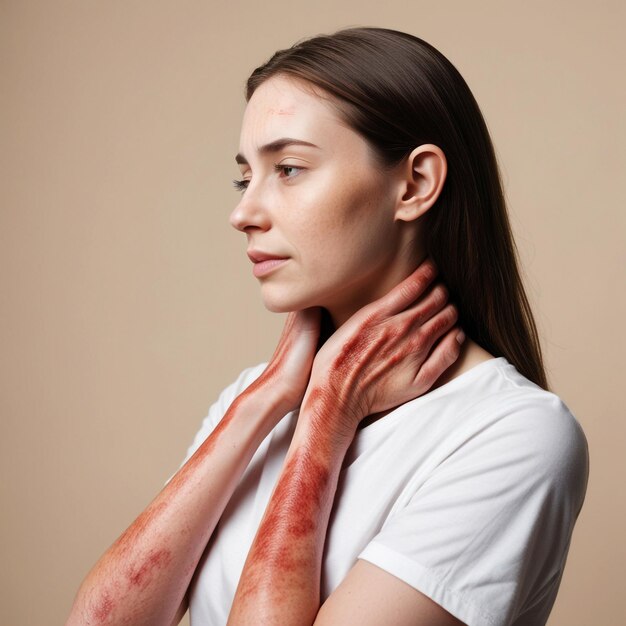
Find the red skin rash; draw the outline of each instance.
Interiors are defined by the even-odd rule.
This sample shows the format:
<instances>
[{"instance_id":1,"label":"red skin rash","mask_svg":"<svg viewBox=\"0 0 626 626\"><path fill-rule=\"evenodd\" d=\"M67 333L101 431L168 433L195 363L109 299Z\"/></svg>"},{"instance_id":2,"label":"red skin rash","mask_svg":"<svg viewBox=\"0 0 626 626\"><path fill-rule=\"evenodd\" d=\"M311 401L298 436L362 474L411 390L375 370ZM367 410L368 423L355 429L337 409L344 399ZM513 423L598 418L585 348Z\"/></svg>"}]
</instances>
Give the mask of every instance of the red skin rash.
<instances>
[{"instance_id":1,"label":"red skin rash","mask_svg":"<svg viewBox=\"0 0 626 626\"><path fill-rule=\"evenodd\" d=\"M167 508L167 502L149 505L136 520L135 524L126 530L116 541L114 546L122 552L126 552L133 547L138 537L144 534L154 519L164 512Z\"/></svg>"},{"instance_id":2,"label":"red skin rash","mask_svg":"<svg viewBox=\"0 0 626 626\"><path fill-rule=\"evenodd\" d=\"M322 557L325 538L340 470L347 450L361 421L368 415L367 401L358 391L363 385L361 364L369 363L373 358L383 360L383 368L405 357L395 340L403 337L403 331L386 330L384 334L362 333L351 341L333 363L323 383L312 387L305 398L285 464L249 552L235 596L228 624L254 622L260 615L269 623L312 623L319 608Z\"/></svg>"},{"instance_id":3,"label":"red skin rash","mask_svg":"<svg viewBox=\"0 0 626 626\"><path fill-rule=\"evenodd\" d=\"M407 347L398 346L390 353L380 354L379 349L388 344L395 346L397 339L403 336L403 331L396 328L389 328L384 331L384 336L377 341L375 334L364 331L349 342L335 359L331 371L331 378L339 379L335 382L343 381L346 375L343 369L347 364L347 371L353 372L353 375L358 375L355 365L359 363L381 360L388 364L394 364L406 356Z\"/></svg>"},{"instance_id":4,"label":"red skin rash","mask_svg":"<svg viewBox=\"0 0 626 626\"><path fill-rule=\"evenodd\" d=\"M270 388L280 376L278 365L270 363L259 378L255 379L233 402L218 424L212 432L212 436L204 441L187 463L188 469L197 464L205 457L210 454L218 443L224 430L233 418L236 412L232 410L238 402L245 400L249 396L254 396L258 391L260 386ZM179 473L178 481L176 475L172 480L176 488L183 482L184 470Z\"/></svg>"},{"instance_id":5,"label":"red skin rash","mask_svg":"<svg viewBox=\"0 0 626 626\"><path fill-rule=\"evenodd\" d=\"M318 529L318 520L324 507L323 496L327 491L330 473L326 464L318 462L307 450L299 450L286 463L278 483L274 491L248 557L251 564L258 564L272 569L273 575L283 576L302 568L314 568L317 554L309 557L296 547L301 543L314 538ZM241 596L245 598L257 591L259 584L256 576L247 577L246 584L241 587Z\"/></svg>"},{"instance_id":6,"label":"red skin rash","mask_svg":"<svg viewBox=\"0 0 626 626\"><path fill-rule=\"evenodd\" d=\"M331 426L337 413L337 406L328 390L315 387L303 407L284 466L248 555L231 610L228 624L248 623L261 617L268 623L312 623L319 608L322 556L327 527L340 471L350 440Z\"/></svg>"},{"instance_id":7,"label":"red skin rash","mask_svg":"<svg viewBox=\"0 0 626 626\"><path fill-rule=\"evenodd\" d=\"M167 538L163 537L159 547L143 553L136 549L151 528L158 527L157 519L168 514L171 498L163 500L152 502L140 515L132 526L127 529L115 542L111 548L112 554L124 555L127 563L123 577L116 580L112 579L110 585L97 592L88 600L89 604L88 613L85 617L85 623L90 625L103 624L115 619L116 597L124 588L146 590L155 578L156 572L167 568L171 563L173 556L167 545ZM281 375L278 363L273 363L268 366L261 377L257 379L234 400L231 406L213 432L203 443L187 463L170 481L172 496L181 490L191 488L185 479L190 470L212 452L221 439L226 427L236 414L232 408L240 401L257 393L260 386L275 385ZM187 570L190 575L195 569L195 564L191 564ZM131 624L134 618L128 616L123 622ZM281 343L283 351L288 342Z\"/></svg>"},{"instance_id":8,"label":"red skin rash","mask_svg":"<svg viewBox=\"0 0 626 626\"><path fill-rule=\"evenodd\" d=\"M126 583L129 588L136 587L147 589L153 577L152 575L155 569L166 568L171 560L171 554L167 548L153 550L144 557L140 565L132 564L126 571ZM122 553L131 553L135 543L140 535L145 532L152 520L167 508L166 502L156 505L150 505L139 517L136 523L121 535L113 545ZM88 623L105 624L116 606L112 598L109 590L105 589L93 602L91 610L91 617L94 621L89 620ZM136 564L140 556L134 556ZM115 586L119 588L119 582L113 582Z\"/></svg>"},{"instance_id":9,"label":"red skin rash","mask_svg":"<svg viewBox=\"0 0 626 626\"><path fill-rule=\"evenodd\" d=\"M366 415L364 407L357 405L353 400L349 405L340 390L346 388L347 384L345 380L341 380L341 387L339 387L340 376L331 373L329 380L325 386L313 388L308 397L307 404L312 407L308 425L315 442L315 447L326 456L332 454L333 447L347 439L352 440L361 418Z\"/></svg>"},{"instance_id":10,"label":"red skin rash","mask_svg":"<svg viewBox=\"0 0 626 626\"><path fill-rule=\"evenodd\" d=\"M97 621L97 623L104 623L110 614L114 607L114 604L110 596L106 591L104 593L99 601L93 609L93 614Z\"/></svg>"},{"instance_id":11,"label":"red skin rash","mask_svg":"<svg viewBox=\"0 0 626 626\"><path fill-rule=\"evenodd\" d=\"M144 589L149 585L151 578L151 574L154 569L167 567L171 559L171 555L170 550L162 549L151 552L143 563L139 568L131 567L127 574L131 585Z\"/></svg>"},{"instance_id":12,"label":"red skin rash","mask_svg":"<svg viewBox=\"0 0 626 626\"><path fill-rule=\"evenodd\" d=\"M236 413L233 409L237 403L253 393L262 384L261 380L257 379L235 399L220 421L213 430L210 437L205 440L202 444L190 458L182 469L174 476L170 482L174 493L184 487L186 474L196 465L200 464L203 459L211 453L219 442L224 431Z\"/></svg>"},{"instance_id":13,"label":"red skin rash","mask_svg":"<svg viewBox=\"0 0 626 626\"><path fill-rule=\"evenodd\" d=\"M310 392L309 401L315 413L314 425L320 431L326 433L336 433L343 437L353 437L356 429L367 423L366 418L372 412L365 395L361 390L372 385L372 374L367 381L362 380L360 364L381 361L380 371L388 370L405 357L408 348L398 341L406 333L399 329L386 329L382 335L365 330L347 342L341 353L336 356L323 386L317 386ZM371 418L380 417L388 411L372 414ZM378 394L382 391L378 382Z\"/></svg>"},{"instance_id":14,"label":"red skin rash","mask_svg":"<svg viewBox=\"0 0 626 626\"><path fill-rule=\"evenodd\" d=\"M122 554L127 554L132 560L132 564L126 569L126 583L129 588L137 587L145 590L150 584L155 570L166 568L172 559L171 551L165 547L151 551L143 555L133 554L137 542L149 529L158 517L166 513L169 505L169 500L158 503L152 503L142 512L133 525L126 530L113 544L112 549ZM93 601L89 623L102 624L106 622L115 608L115 603L112 599L109 590L106 589ZM218 442L227 422L234 416L234 411L228 411L214 430L214 436L206 440L188 462L189 467L199 462L205 456L210 453ZM183 470L173 477L171 482L174 493L185 486L183 475L187 470ZM243 395L253 392L249 389ZM113 583L117 588L120 583Z\"/></svg>"},{"instance_id":15,"label":"red skin rash","mask_svg":"<svg viewBox=\"0 0 626 626\"><path fill-rule=\"evenodd\" d=\"M361 361L371 347L372 341L367 332L363 332L352 338L343 349L335 358L333 365L331 369L331 374L338 374L342 372L344 366L348 365L348 372L352 369L352 365Z\"/></svg>"}]
</instances>

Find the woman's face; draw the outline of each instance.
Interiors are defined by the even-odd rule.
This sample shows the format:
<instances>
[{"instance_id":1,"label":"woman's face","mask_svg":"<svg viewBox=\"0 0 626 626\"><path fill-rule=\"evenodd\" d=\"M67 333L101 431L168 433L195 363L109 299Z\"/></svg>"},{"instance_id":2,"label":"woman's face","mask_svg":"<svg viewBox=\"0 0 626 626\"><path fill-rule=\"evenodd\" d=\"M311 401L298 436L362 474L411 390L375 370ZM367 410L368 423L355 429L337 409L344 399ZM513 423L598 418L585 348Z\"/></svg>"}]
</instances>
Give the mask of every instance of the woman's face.
<instances>
[{"instance_id":1,"label":"woman's face","mask_svg":"<svg viewBox=\"0 0 626 626\"><path fill-rule=\"evenodd\" d=\"M342 123L330 103L300 87L301 83L293 78L274 76L257 88L246 107L242 125L238 161L242 178L247 186L230 217L230 224L247 235L249 252L258 251L288 259L265 274L258 276L265 306L272 311L283 312L315 306L327 307L337 327L359 308L385 293L407 274L400 265L401 231L408 224L393 219L398 183L375 167L368 145L362 137ZM315 146L287 145L275 150L262 150L263 146L285 138L309 142Z\"/></svg>"}]
</instances>

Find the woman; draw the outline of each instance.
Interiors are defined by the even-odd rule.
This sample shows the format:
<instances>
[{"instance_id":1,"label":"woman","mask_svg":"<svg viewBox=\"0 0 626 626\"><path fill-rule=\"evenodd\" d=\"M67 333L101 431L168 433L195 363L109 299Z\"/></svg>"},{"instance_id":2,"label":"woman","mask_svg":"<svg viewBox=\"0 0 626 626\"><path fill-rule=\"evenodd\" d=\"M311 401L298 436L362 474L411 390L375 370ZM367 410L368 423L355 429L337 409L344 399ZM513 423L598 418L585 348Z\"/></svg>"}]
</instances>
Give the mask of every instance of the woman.
<instances>
[{"instance_id":1,"label":"woman","mask_svg":"<svg viewBox=\"0 0 626 626\"><path fill-rule=\"evenodd\" d=\"M68 624L176 624L190 603L192 624L407 624L544 624L555 600L573 528L584 499L588 470L587 440L566 405L548 389L536 329L520 278L494 152L483 118L469 88L449 61L429 44L408 34L379 28L354 28L304 41L277 53L248 79L239 155L241 200L231 215L231 224L245 235L266 308L288 314L280 341L270 361L245 369L212 406L182 466L153 501L93 567L78 592Z\"/></svg>"}]
</instances>

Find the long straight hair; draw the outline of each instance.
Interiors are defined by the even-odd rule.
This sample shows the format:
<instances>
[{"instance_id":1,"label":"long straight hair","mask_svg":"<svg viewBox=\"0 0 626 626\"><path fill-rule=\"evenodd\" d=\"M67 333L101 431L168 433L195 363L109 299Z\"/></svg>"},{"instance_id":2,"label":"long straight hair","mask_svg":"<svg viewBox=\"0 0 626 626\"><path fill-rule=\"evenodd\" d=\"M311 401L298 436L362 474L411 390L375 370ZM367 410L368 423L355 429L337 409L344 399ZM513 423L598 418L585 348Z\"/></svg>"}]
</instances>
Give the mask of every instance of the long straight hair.
<instances>
[{"instance_id":1,"label":"long straight hair","mask_svg":"<svg viewBox=\"0 0 626 626\"><path fill-rule=\"evenodd\" d=\"M430 44L411 34L384 28L361 27L346 29L300 41L289 48L275 52L267 62L254 70L246 82L246 102L264 81L278 73L307 81L328 93L341 119L368 142L377 165L383 169L396 167L417 146L428 143L436 144L445 153L448 167L446 180L436 203L422 216L427 252L438 266L439 274L459 312L459 322L472 339L495 356L504 356L523 376L549 391L537 329L519 272L519 259L509 220L494 148L481 111L466 82L450 61Z\"/></svg>"}]
</instances>

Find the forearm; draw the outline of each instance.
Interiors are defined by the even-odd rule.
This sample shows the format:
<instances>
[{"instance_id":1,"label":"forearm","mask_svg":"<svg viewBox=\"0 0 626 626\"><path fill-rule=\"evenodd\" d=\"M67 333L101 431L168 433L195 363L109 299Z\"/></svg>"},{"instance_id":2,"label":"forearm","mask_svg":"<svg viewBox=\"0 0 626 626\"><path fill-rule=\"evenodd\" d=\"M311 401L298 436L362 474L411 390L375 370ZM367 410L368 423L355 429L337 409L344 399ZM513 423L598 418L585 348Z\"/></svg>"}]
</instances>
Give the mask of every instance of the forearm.
<instances>
[{"instance_id":1,"label":"forearm","mask_svg":"<svg viewBox=\"0 0 626 626\"><path fill-rule=\"evenodd\" d=\"M322 557L328 522L344 457L351 440L345 437L338 439L317 426L306 413L309 409L303 407L282 471L247 558L229 617L228 626L236 626L262 623L300 626L313 623L320 606L320 588Z\"/></svg>"},{"instance_id":2,"label":"forearm","mask_svg":"<svg viewBox=\"0 0 626 626\"><path fill-rule=\"evenodd\" d=\"M67 625L121 624L149 625L170 624L179 606L208 541L243 473L257 448L284 414L278 399L253 384L235 400L213 432L142 513L103 555L86 577L78 591Z\"/></svg>"}]
</instances>

